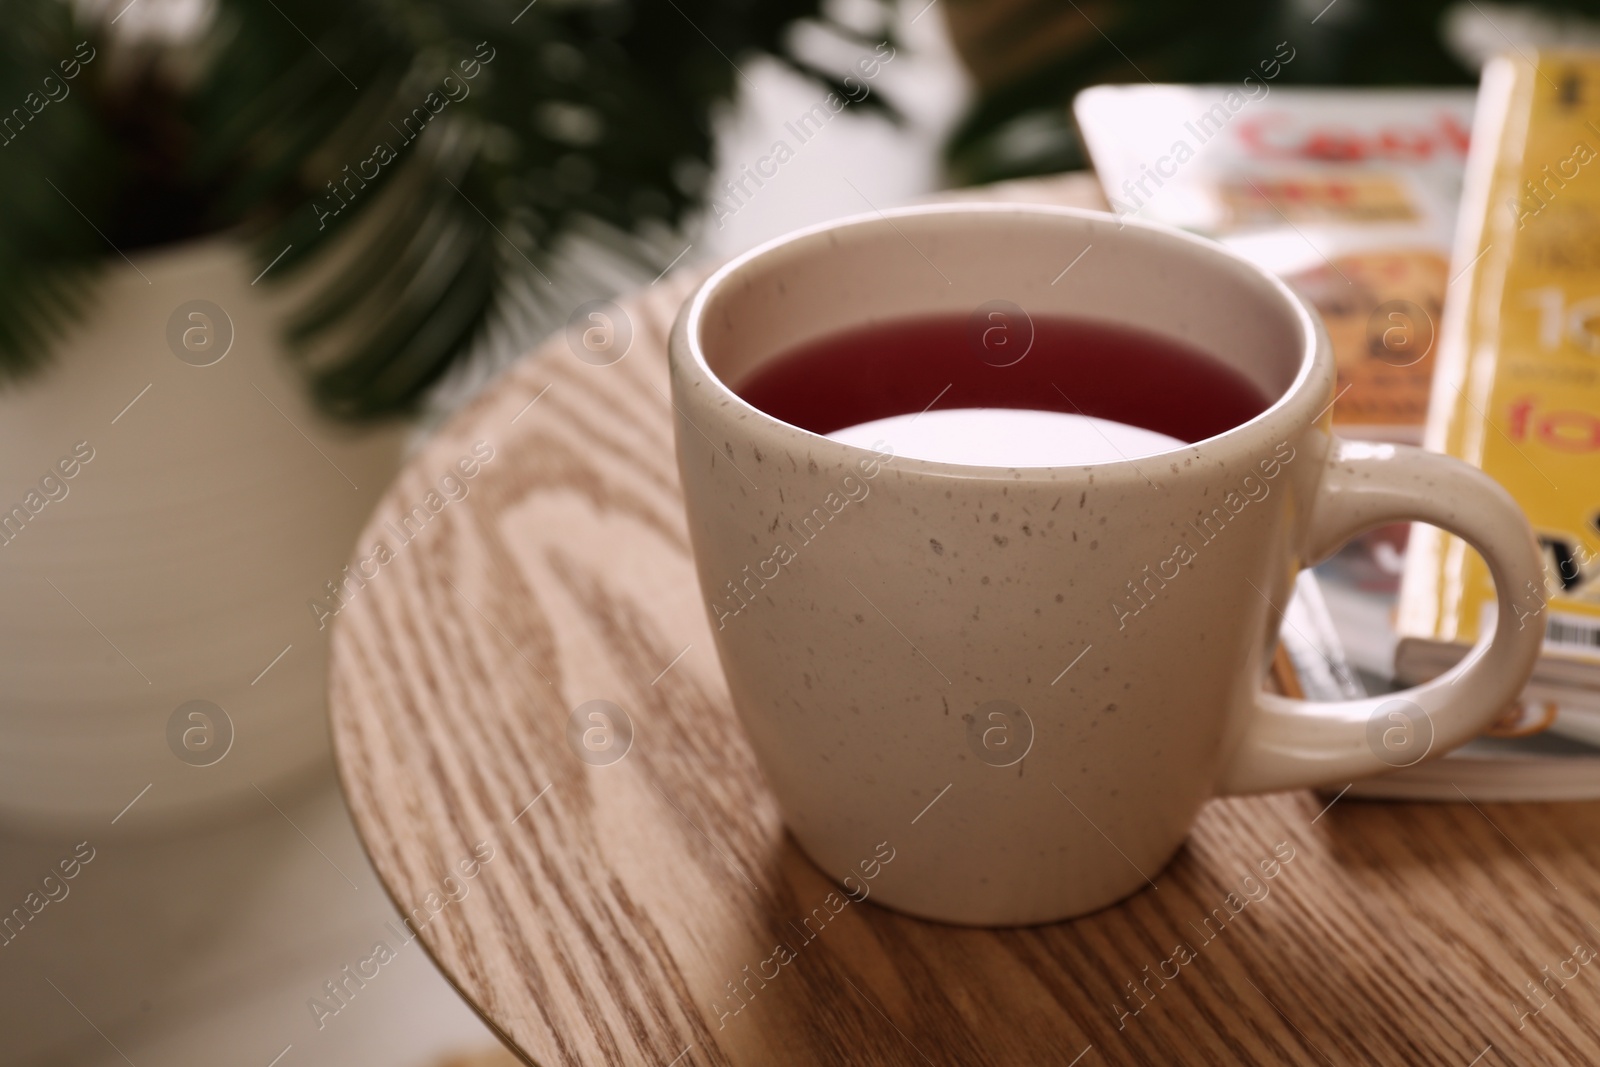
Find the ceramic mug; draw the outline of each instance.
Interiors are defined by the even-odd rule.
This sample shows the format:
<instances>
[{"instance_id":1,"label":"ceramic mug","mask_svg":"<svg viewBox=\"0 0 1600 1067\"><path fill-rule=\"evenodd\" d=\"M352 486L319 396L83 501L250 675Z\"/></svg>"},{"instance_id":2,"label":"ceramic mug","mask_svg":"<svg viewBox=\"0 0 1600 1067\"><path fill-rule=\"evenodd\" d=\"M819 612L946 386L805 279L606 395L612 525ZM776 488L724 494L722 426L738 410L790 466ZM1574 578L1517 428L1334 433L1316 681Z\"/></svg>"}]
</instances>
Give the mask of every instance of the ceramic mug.
<instances>
[{"instance_id":1,"label":"ceramic mug","mask_svg":"<svg viewBox=\"0 0 1600 1067\"><path fill-rule=\"evenodd\" d=\"M1393 736L1438 755L1480 733L1521 690L1541 649L1542 625L1503 626L1447 674L1400 694L1343 703L1312 703L1262 692L1263 675L1296 574L1370 527L1405 519L1431 523L1463 537L1486 558L1499 593L1500 618L1525 621L1542 576L1532 531L1509 495L1484 474L1456 460L1402 445L1346 442L1328 432L1336 365L1322 324L1279 280L1217 244L1171 229L1063 207L966 204L922 207L838 221L778 239L722 266L682 308L669 348L678 458L698 573L732 699L795 840L829 876L865 893L861 858L874 856L871 899L918 916L964 924L1026 924L1083 915L1145 886L1179 848L1202 803L1214 796L1333 784L1394 768ZM1177 338L1228 363L1272 398L1264 413L1218 435L1147 458L1086 466L1000 468L937 462L844 444L774 419L730 389L775 355L836 331L902 317L969 312L997 299L1034 313L1090 317ZM1062 268L1091 245L1092 253L1059 285Z\"/></svg>"}]
</instances>

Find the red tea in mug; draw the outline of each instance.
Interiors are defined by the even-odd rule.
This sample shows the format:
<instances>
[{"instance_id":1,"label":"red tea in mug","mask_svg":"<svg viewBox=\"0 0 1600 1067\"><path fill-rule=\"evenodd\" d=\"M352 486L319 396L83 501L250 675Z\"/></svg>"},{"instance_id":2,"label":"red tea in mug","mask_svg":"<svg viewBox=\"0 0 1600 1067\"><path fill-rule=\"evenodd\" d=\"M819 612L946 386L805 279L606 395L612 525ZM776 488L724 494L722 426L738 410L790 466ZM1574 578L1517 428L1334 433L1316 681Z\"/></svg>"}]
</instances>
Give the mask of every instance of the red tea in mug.
<instances>
[{"instance_id":1,"label":"red tea in mug","mask_svg":"<svg viewBox=\"0 0 1600 1067\"><path fill-rule=\"evenodd\" d=\"M1084 318L1023 314L1016 310L910 317L857 327L812 340L775 357L734 387L743 399L784 422L847 442L870 445L877 437L892 442L898 455L986 465L1057 465L1098 463L1150 454L1220 434L1261 414L1271 401L1237 370L1195 347L1149 331Z\"/></svg>"}]
</instances>

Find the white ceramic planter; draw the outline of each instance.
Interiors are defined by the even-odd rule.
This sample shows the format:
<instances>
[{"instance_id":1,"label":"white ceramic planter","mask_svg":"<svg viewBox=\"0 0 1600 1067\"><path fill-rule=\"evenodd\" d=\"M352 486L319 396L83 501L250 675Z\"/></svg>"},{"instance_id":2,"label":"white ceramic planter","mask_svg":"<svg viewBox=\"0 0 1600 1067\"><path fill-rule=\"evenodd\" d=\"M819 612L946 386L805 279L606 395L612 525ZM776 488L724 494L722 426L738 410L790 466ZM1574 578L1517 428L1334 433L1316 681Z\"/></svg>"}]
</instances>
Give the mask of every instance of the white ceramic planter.
<instances>
[{"instance_id":1,"label":"white ceramic planter","mask_svg":"<svg viewBox=\"0 0 1600 1067\"><path fill-rule=\"evenodd\" d=\"M326 757L325 667L328 632L307 605L341 574L361 523L398 466L403 428L353 432L315 415L278 339L282 296L251 282L257 273L235 242L217 239L108 262L85 319L69 332L45 372L0 390L0 819L33 823L108 823L138 796L122 823L150 825L206 815L235 798L270 794ZM197 718L174 712L189 701L207 701L226 712ZM174 311L195 300L224 310L173 320Z\"/></svg>"}]
</instances>

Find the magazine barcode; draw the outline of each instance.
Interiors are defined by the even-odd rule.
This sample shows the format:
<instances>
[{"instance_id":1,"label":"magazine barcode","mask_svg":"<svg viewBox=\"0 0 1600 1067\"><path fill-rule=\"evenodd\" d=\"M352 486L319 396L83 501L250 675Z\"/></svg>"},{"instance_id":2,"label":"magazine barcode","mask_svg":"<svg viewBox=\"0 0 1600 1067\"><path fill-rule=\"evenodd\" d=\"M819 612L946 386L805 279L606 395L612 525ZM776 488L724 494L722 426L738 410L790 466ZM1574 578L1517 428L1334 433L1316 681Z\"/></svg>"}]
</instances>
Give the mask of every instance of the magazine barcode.
<instances>
[{"instance_id":1,"label":"magazine barcode","mask_svg":"<svg viewBox=\"0 0 1600 1067\"><path fill-rule=\"evenodd\" d=\"M1551 614L1547 623L1546 643L1570 648L1577 648L1600 652L1600 618L1595 619L1569 616L1562 617Z\"/></svg>"}]
</instances>

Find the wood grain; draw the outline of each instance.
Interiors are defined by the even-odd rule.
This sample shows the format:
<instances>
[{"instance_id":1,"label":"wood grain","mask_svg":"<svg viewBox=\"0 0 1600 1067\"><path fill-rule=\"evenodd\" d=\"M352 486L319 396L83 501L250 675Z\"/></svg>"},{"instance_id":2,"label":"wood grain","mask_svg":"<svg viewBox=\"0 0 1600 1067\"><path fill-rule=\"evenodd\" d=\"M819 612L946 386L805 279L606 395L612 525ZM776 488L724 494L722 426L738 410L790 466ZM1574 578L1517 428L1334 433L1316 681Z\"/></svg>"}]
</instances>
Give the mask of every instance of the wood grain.
<instances>
[{"instance_id":1,"label":"wood grain","mask_svg":"<svg viewBox=\"0 0 1600 1067\"><path fill-rule=\"evenodd\" d=\"M343 783L373 863L444 973L519 1055L536 1064L1345 1064L1600 1063L1600 962L1581 963L1600 943L1600 805L1333 804L1308 792L1210 803L1177 859L1133 899L1074 923L984 931L920 922L836 893L788 839L730 708L695 585L677 483L665 369L665 332L694 278L673 277L624 302L635 336L626 358L605 368L579 362L559 337L517 365L413 458L362 537L358 560L383 540L393 558L364 566L335 622L331 721ZM632 748L610 766L583 762L567 736L571 709L592 698L614 701L633 723ZM910 805L896 851L917 849L920 824L939 818L938 804L920 814ZM494 449L468 479L456 467L478 441ZM416 536L394 532L408 513ZM1097 862L1121 862L1111 844Z\"/></svg>"}]
</instances>

